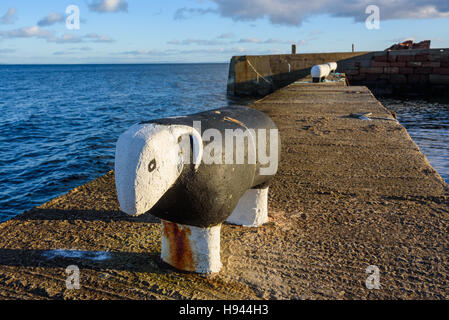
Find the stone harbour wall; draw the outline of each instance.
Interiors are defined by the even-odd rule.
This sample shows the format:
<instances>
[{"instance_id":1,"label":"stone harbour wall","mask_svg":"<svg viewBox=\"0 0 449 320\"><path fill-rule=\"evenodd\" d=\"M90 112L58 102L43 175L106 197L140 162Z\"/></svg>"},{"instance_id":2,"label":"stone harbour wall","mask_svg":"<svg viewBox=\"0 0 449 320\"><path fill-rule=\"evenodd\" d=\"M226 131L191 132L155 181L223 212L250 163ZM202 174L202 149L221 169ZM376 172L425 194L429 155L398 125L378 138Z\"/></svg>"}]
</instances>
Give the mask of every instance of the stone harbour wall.
<instances>
[{"instance_id":1,"label":"stone harbour wall","mask_svg":"<svg viewBox=\"0 0 449 320\"><path fill-rule=\"evenodd\" d=\"M228 82L228 94L239 96L264 96L295 81L308 75L313 65L334 61L338 63L338 71L346 74L350 85L364 85L370 88L375 94L382 95L432 96L437 95L449 95L449 49L420 49L418 50L396 50L388 51L299 54L252 56L236 56L231 59Z\"/></svg>"},{"instance_id":2,"label":"stone harbour wall","mask_svg":"<svg viewBox=\"0 0 449 320\"><path fill-rule=\"evenodd\" d=\"M344 70L350 83L356 85L366 85L378 94L421 95L445 95L449 86L449 49L427 49L423 50L402 50L375 52L355 62L351 65L344 65Z\"/></svg>"}]
</instances>

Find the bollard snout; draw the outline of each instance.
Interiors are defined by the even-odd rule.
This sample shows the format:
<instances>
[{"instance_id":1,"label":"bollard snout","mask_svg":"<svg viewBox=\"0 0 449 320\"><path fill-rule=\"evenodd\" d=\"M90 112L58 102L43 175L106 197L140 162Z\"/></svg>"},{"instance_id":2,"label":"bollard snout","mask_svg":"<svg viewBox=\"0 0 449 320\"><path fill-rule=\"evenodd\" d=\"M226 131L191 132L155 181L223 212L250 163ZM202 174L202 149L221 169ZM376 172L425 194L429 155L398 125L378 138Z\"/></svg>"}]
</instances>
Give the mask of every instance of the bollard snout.
<instances>
[{"instance_id":1,"label":"bollard snout","mask_svg":"<svg viewBox=\"0 0 449 320\"><path fill-rule=\"evenodd\" d=\"M179 146L177 140L166 127L153 124L148 124L144 125L138 124L133 126L123 134L119 138L116 145L115 164L115 180L118 199L121 210L130 215L140 215L150 210L173 184L178 177L182 169L182 164L179 155Z\"/></svg>"}]
</instances>

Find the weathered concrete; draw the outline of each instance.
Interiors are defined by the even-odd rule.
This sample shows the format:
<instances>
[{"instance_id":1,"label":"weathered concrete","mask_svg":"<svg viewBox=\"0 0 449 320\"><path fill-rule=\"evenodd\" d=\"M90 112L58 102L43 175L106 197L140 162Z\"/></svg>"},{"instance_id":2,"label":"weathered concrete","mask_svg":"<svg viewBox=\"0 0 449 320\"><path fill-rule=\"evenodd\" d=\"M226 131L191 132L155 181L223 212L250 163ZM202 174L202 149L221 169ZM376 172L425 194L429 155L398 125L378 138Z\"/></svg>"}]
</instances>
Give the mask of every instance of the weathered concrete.
<instances>
[{"instance_id":1,"label":"weathered concrete","mask_svg":"<svg viewBox=\"0 0 449 320\"><path fill-rule=\"evenodd\" d=\"M344 87L342 82L318 84L295 83L255 103L254 107L269 114L279 127L283 144L282 159L277 176L270 187L269 204L270 223L255 229L223 224L221 242L222 272L210 278L177 272L159 263L161 229L159 220L145 216L132 218L118 212L113 172L0 225L0 298L153 299L207 298L212 299L373 299L400 298L449 299L449 187L433 169L405 130L365 87ZM111 259L102 261L68 258L56 258L49 260L42 254L47 250L60 248L110 252ZM65 286L65 268L72 264L79 265L81 272L81 290L67 290ZM366 269L370 264L380 267L380 290L369 290L365 287ZM350 113L372 112L372 121L359 120Z\"/></svg>"}]
</instances>

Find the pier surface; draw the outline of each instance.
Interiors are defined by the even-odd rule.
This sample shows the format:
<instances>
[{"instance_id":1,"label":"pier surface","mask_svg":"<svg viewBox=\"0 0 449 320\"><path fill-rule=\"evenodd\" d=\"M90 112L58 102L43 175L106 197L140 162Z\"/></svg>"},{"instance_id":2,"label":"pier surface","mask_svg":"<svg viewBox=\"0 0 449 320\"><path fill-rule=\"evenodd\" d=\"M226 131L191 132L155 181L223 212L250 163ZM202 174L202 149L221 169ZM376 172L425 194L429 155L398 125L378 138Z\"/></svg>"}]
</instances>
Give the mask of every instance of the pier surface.
<instances>
[{"instance_id":1,"label":"pier surface","mask_svg":"<svg viewBox=\"0 0 449 320\"><path fill-rule=\"evenodd\" d=\"M259 229L227 225L222 226L221 244L222 272L211 277L179 272L159 263L161 222L150 216L132 218L119 211L112 172L0 225L0 298L49 299L346 299L449 299L449 187L432 167L405 130L365 87L346 87L341 83L306 84L298 81L254 103L253 107L265 112L275 121L280 130L283 147L279 171L270 188L269 209L270 222ZM80 290L66 289L66 268L76 264L80 270ZM380 289L368 290L365 285L369 265L378 266L380 273ZM73 249L89 251L84 258L62 257L50 250ZM350 114L371 112L370 120L362 120ZM108 251L101 255L92 251Z\"/></svg>"}]
</instances>

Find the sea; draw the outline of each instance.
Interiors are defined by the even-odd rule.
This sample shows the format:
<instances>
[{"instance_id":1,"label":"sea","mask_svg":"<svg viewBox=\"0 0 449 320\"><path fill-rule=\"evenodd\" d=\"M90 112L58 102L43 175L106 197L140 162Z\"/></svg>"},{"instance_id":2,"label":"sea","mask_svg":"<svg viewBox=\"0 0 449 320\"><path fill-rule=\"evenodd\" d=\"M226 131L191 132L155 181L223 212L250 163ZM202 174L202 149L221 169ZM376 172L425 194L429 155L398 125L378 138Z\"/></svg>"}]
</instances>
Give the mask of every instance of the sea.
<instances>
[{"instance_id":1,"label":"sea","mask_svg":"<svg viewBox=\"0 0 449 320\"><path fill-rule=\"evenodd\" d=\"M0 65L0 223L98 177L113 169L115 144L120 134L133 124L144 120L188 114L238 104L247 104L251 101L227 97L226 90L229 64L218 64L75 65ZM449 102L386 99L382 101L386 106L397 113L398 119L406 128L434 167L445 180L449 182Z\"/></svg>"}]
</instances>

